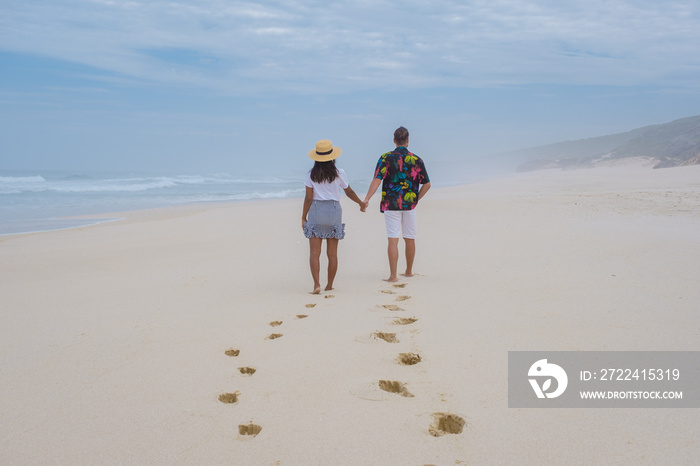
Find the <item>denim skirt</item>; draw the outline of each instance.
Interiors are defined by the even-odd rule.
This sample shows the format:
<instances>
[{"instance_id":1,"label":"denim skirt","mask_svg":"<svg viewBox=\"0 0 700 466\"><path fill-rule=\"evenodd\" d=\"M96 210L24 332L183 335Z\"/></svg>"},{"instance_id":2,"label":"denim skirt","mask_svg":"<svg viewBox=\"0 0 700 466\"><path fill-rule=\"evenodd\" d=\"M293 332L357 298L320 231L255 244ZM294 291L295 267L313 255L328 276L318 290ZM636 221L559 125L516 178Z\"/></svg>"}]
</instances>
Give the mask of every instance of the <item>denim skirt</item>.
<instances>
[{"instance_id":1,"label":"denim skirt","mask_svg":"<svg viewBox=\"0 0 700 466\"><path fill-rule=\"evenodd\" d=\"M342 222L342 210L340 202L331 200L313 200L307 216L307 221L304 225L304 234L306 238L321 238L325 239L330 238L343 239L345 235L344 226Z\"/></svg>"}]
</instances>

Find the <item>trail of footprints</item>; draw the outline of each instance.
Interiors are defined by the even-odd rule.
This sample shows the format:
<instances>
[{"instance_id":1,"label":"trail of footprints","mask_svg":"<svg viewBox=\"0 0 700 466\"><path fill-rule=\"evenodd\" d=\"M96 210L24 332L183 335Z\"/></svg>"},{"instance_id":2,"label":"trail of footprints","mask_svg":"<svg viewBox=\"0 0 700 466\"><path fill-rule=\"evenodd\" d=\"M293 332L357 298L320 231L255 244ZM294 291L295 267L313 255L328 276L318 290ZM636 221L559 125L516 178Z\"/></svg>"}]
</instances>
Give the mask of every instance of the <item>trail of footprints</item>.
<instances>
[{"instance_id":1,"label":"trail of footprints","mask_svg":"<svg viewBox=\"0 0 700 466\"><path fill-rule=\"evenodd\" d=\"M255 424L252 420L247 424L241 424L238 426L239 438L248 438L257 436L262 430L262 426ZM235 392L222 393L217 397L221 403L228 404L238 404L241 393L237 391ZM255 374L257 370L255 367L237 367L241 375L249 377ZM241 354L241 349L230 348L224 351L225 355L231 357L237 357ZM271 333L264 338L267 340L274 340L283 337L283 333ZM269 326L274 328L282 326L284 322L280 320L269 322ZM294 317L299 320L309 317L308 314L298 314ZM305 304L306 310L316 308L316 303ZM331 299L335 296L327 294L323 296L326 299Z\"/></svg>"},{"instance_id":2,"label":"trail of footprints","mask_svg":"<svg viewBox=\"0 0 700 466\"><path fill-rule=\"evenodd\" d=\"M428 434L437 437L447 434L461 434L466 423L462 417L451 413L438 412L432 414L433 421L428 428ZM394 380L379 380L377 384L378 388L386 392L409 398L414 397L403 382ZM248 438L257 436L262 430L262 426L255 424L252 420L245 424L238 425L239 438ZM395 362L402 366L414 366L422 361L420 354L411 352L397 354ZM370 335L375 339L391 344L400 342L395 332L375 331ZM221 403L228 404L238 404L241 393L237 391L233 392L220 394L218 398ZM415 317L397 317L392 321L392 325L412 325L419 320ZM382 304L377 306L392 313L406 311L395 304ZM256 373L256 368L247 366L237 368L241 375L249 377ZM239 357L241 349L230 348L224 352L227 357ZM268 340L273 340L283 337L283 333L271 333L264 338ZM395 297L395 302L405 302L412 298L408 295L399 295ZM269 326L275 328L283 325L283 320L269 322ZM393 284L393 289L402 289L406 287L406 283ZM381 294L396 295L396 291L388 290L380 290ZM298 314L294 317L299 320L307 318L309 314ZM314 309L316 302L304 305L307 310ZM324 299L332 299L335 295L324 295Z\"/></svg>"},{"instance_id":3,"label":"trail of footprints","mask_svg":"<svg viewBox=\"0 0 700 466\"><path fill-rule=\"evenodd\" d=\"M432 414L432 422L428 429L430 435L437 437L447 434L461 434L465 425L465 421L462 417L451 413L438 412ZM379 380L377 384L379 389L389 393L408 398L415 397L408 389L405 383L395 380ZM402 366L412 366L418 364L422 361L421 356L417 353L409 352L407 353L399 353L395 362ZM395 332L375 331L370 335L375 339L384 341L388 343L400 343ZM408 302L412 297L408 295L399 295L393 290L381 289L381 293L395 296L394 302ZM392 321L392 325L411 325L419 320L415 317L397 317ZM400 312L406 310L395 304L379 304L378 308L392 312ZM406 283L393 284L393 289L402 289L406 287Z\"/></svg>"}]
</instances>

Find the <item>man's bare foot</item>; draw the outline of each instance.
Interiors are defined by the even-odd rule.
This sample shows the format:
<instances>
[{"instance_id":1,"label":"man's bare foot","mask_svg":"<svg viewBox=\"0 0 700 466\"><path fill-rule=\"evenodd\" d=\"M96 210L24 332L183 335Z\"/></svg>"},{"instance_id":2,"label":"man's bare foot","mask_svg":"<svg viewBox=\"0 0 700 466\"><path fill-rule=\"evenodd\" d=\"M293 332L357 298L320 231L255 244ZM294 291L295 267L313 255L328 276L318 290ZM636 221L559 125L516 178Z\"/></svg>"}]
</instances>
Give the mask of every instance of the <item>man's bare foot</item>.
<instances>
[{"instance_id":1,"label":"man's bare foot","mask_svg":"<svg viewBox=\"0 0 700 466\"><path fill-rule=\"evenodd\" d=\"M309 294L320 294L321 291L320 286L315 288L314 289L311 293L310 291Z\"/></svg>"},{"instance_id":2,"label":"man's bare foot","mask_svg":"<svg viewBox=\"0 0 700 466\"><path fill-rule=\"evenodd\" d=\"M389 277L389 278L384 280L384 281L391 282L393 283L398 282L398 278L396 277Z\"/></svg>"},{"instance_id":3,"label":"man's bare foot","mask_svg":"<svg viewBox=\"0 0 700 466\"><path fill-rule=\"evenodd\" d=\"M412 272L407 271L407 272L401 274L402 276L407 277L411 277L413 276Z\"/></svg>"},{"instance_id":4,"label":"man's bare foot","mask_svg":"<svg viewBox=\"0 0 700 466\"><path fill-rule=\"evenodd\" d=\"M331 285L327 285L324 290L326 291L330 291L334 289L333 288Z\"/></svg>"}]
</instances>

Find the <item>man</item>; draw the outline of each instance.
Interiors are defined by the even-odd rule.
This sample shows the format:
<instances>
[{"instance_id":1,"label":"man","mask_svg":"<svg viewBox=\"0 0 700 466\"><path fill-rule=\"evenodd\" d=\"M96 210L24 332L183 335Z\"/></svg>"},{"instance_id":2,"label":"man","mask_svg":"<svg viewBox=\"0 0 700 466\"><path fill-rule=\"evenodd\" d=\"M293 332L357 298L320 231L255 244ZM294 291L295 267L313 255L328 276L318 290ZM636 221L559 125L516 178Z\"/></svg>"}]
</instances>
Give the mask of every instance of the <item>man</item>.
<instances>
[{"instance_id":1,"label":"man","mask_svg":"<svg viewBox=\"0 0 700 466\"><path fill-rule=\"evenodd\" d=\"M405 244L406 266L404 276L411 277L413 264L415 256L415 242L417 231L416 213L415 209L418 203L430 188L431 184L423 162L420 157L408 151L409 133L405 127L399 127L394 133L395 150L383 154L378 161L375 171L375 176L371 183L364 201L366 207L381 183L382 187L382 197L379 210L385 215L385 221L388 239L388 255L390 270L389 282L397 282L398 247L399 237L403 236Z\"/></svg>"}]
</instances>

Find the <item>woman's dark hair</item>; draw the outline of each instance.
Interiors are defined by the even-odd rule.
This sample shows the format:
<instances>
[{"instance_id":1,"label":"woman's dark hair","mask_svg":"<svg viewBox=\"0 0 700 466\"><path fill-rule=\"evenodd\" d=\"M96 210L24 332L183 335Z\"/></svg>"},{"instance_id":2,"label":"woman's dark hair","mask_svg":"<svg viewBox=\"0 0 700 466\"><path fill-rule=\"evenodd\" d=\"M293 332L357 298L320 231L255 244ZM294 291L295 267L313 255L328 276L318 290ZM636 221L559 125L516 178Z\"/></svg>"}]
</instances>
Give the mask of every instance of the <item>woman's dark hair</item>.
<instances>
[{"instance_id":1,"label":"woman's dark hair","mask_svg":"<svg viewBox=\"0 0 700 466\"><path fill-rule=\"evenodd\" d=\"M329 182L327 183L333 182L338 175L338 172L334 160L323 162L315 161L313 168L311 170L310 176L312 181L318 183Z\"/></svg>"}]
</instances>

